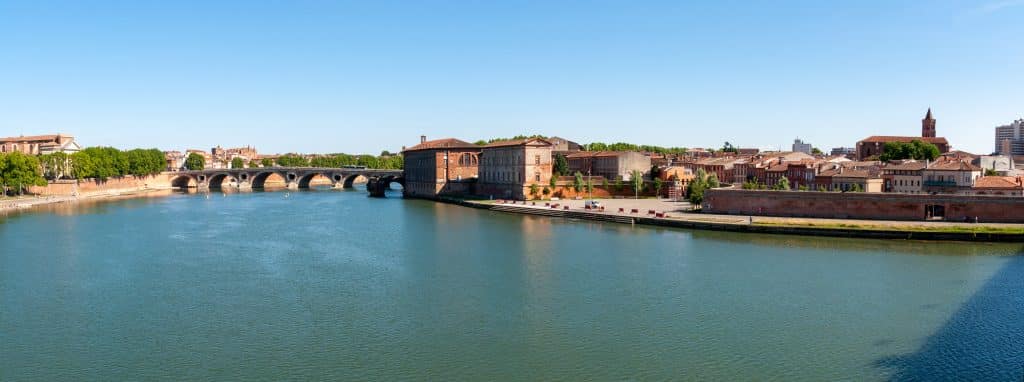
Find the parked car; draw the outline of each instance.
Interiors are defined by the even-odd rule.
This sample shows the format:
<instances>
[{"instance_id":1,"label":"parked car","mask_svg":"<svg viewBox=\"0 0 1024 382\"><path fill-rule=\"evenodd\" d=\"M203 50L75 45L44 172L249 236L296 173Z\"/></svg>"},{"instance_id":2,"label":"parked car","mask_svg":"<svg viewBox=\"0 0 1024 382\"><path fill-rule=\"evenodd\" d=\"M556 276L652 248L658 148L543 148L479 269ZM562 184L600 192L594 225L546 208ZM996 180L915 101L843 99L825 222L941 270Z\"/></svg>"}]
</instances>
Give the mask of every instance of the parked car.
<instances>
[{"instance_id":1,"label":"parked car","mask_svg":"<svg viewBox=\"0 0 1024 382\"><path fill-rule=\"evenodd\" d=\"M600 202L596 200L589 200L585 201L585 208L588 209L598 209L602 206Z\"/></svg>"}]
</instances>

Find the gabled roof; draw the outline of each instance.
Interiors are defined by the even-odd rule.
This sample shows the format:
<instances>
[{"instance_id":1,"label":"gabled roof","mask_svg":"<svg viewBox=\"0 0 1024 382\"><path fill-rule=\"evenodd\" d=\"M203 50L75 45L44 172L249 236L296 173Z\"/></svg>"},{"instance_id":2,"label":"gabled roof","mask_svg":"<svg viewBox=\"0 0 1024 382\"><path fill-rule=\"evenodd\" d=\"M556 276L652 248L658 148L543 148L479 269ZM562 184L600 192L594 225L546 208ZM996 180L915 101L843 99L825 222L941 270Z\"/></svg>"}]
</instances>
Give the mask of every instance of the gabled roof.
<instances>
[{"instance_id":1,"label":"gabled roof","mask_svg":"<svg viewBox=\"0 0 1024 382\"><path fill-rule=\"evenodd\" d=\"M896 142L909 143L915 140L917 140L934 144L948 144L948 141L943 137L928 137L906 136L871 136L860 141L860 142L871 143L879 143Z\"/></svg>"},{"instance_id":2,"label":"gabled roof","mask_svg":"<svg viewBox=\"0 0 1024 382\"><path fill-rule=\"evenodd\" d=\"M435 149L463 149L480 148L480 146L454 138L447 138L441 139L427 141L406 149L402 152Z\"/></svg>"},{"instance_id":3,"label":"gabled roof","mask_svg":"<svg viewBox=\"0 0 1024 382\"><path fill-rule=\"evenodd\" d=\"M884 168L884 170L890 170L913 171L917 171L922 170L926 168L926 163L917 161L906 161L899 164L887 164Z\"/></svg>"},{"instance_id":4,"label":"gabled roof","mask_svg":"<svg viewBox=\"0 0 1024 382\"><path fill-rule=\"evenodd\" d=\"M23 136L15 137L8 137L0 138L0 142L18 142L41 141L55 141L59 138L72 138L71 136L62 134L53 134L51 135Z\"/></svg>"},{"instance_id":5,"label":"gabled roof","mask_svg":"<svg viewBox=\"0 0 1024 382\"><path fill-rule=\"evenodd\" d=\"M602 151L581 151L569 154L565 156L568 159L584 158L601 157L617 157L631 152Z\"/></svg>"},{"instance_id":6,"label":"gabled roof","mask_svg":"<svg viewBox=\"0 0 1024 382\"><path fill-rule=\"evenodd\" d=\"M979 167L964 161L948 161L944 162L940 162L933 164L926 169L928 170L956 171L979 171L983 170Z\"/></svg>"},{"instance_id":7,"label":"gabled roof","mask_svg":"<svg viewBox=\"0 0 1024 382\"><path fill-rule=\"evenodd\" d=\"M535 145L544 146L552 146L552 144L546 140L538 138L528 138L526 139L519 139L500 141L493 142L488 144L483 147L485 148L504 147L515 146Z\"/></svg>"},{"instance_id":8,"label":"gabled roof","mask_svg":"<svg viewBox=\"0 0 1024 382\"><path fill-rule=\"evenodd\" d=\"M1020 179L1016 177L1000 176L984 176L979 178L975 181L974 188L997 189L1018 189L1016 190L1024 189L1020 182L1019 184Z\"/></svg>"}]
</instances>

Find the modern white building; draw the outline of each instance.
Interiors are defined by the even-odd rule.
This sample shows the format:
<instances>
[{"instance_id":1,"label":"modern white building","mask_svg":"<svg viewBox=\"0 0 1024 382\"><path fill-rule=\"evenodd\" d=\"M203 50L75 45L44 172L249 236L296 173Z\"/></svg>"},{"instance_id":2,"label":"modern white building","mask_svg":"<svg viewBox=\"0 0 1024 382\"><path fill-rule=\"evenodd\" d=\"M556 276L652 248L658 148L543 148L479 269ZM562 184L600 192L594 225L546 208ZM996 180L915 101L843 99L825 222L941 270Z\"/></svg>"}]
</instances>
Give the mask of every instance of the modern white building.
<instances>
[{"instance_id":1,"label":"modern white building","mask_svg":"<svg viewBox=\"0 0 1024 382\"><path fill-rule=\"evenodd\" d=\"M792 145L792 150L790 151L796 152L800 152L811 155L813 148L811 144L804 142L797 137Z\"/></svg>"},{"instance_id":2,"label":"modern white building","mask_svg":"<svg viewBox=\"0 0 1024 382\"><path fill-rule=\"evenodd\" d=\"M996 127L995 130L995 152L1004 155L1024 155L1024 119L1018 119L1010 124Z\"/></svg>"}]
</instances>

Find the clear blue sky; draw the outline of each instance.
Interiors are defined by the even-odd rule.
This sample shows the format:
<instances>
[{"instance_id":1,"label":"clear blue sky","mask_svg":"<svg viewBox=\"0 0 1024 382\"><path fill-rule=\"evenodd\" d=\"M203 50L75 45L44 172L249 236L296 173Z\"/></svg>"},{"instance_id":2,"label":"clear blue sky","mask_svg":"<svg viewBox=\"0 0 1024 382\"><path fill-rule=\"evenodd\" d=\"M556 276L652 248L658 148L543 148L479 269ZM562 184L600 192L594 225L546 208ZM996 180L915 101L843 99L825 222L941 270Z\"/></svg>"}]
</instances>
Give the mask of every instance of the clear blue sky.
<instances>
[{"instance_id":1,"label":"clear blue sky","mask_svg":"<svg viewBox=\"0 0 1024 382\"><path fill-rule=\"evenodd\" d=\"M948 137L955 148L986 153L993 149L993 127L1024 116L1024 0L960 1L663 1L357 1L0 1L0 135L70 132L83 144L174 149L254 145L262 152L379 152L417 143L420 135L474 139L535 133L561 136L581 142L616 141L690 147L720 147L725 140L742 147L787 147L796 136L823 148L850 146L867 135L917 135L927 107L934 108L939 135Z\"/></svg>"}]
</instances>

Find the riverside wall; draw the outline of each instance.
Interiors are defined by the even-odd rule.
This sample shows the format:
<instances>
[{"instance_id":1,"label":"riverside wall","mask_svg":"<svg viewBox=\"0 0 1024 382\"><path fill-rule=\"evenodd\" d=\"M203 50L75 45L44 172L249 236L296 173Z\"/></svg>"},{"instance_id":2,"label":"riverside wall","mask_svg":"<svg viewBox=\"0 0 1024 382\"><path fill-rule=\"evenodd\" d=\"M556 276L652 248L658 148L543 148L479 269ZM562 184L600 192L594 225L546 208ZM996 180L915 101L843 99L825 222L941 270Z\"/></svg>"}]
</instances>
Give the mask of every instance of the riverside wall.
<instances>
[{"instance_id":1,"label":"riverside wall","mask_svg":"<svg viewBox=\"0 0 1024 382\"><path fill-rule=\"evenodd\" d=\"M706 190L702 208L705 212L719 214L846 219L864 219L917 221L928 220L928 211L941 211L941 220L961 222L1024 223L1024 197L908 194L810 192L788 191L767 191L724 189Z\"/></svg>"},{"instance_id":2,"label":"riverside wall","mask_svg":"<svg viewBox=\"0 0 1024 382\"><path fill-rule=\"evenodd\" d=\"M34 186L29 188L28 193L41 196L91 196L95 195L141 191L144 190L167 189L171 187L170 176L163 173L158 175L140 177L130 176L111 178L104 180L94 179L53 181L44 186Z\"/></svg>"}]
</instances>

